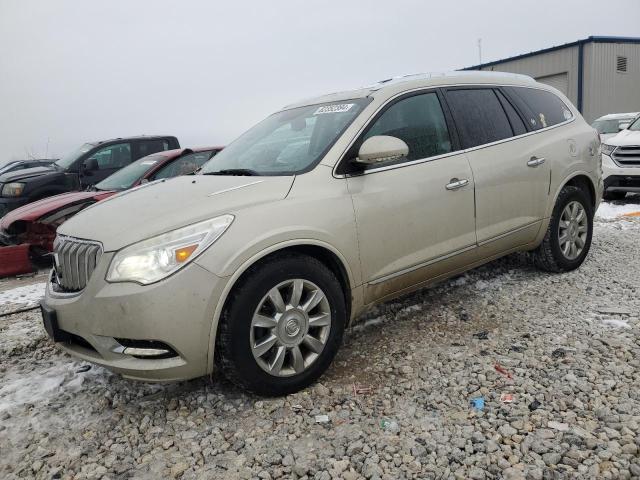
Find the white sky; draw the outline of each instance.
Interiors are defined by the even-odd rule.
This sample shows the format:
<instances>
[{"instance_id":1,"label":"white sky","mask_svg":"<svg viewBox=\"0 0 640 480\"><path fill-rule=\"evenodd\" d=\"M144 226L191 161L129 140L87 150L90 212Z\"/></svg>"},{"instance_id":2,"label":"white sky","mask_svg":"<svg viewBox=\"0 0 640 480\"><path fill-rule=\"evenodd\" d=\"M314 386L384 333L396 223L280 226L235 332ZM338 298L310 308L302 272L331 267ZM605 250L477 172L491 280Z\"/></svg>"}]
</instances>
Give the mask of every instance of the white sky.
<instances>
[{"instance_id":1,"label":"white sky","mask_svg":"<svg viewBox=\"0 0 640 480\"><path fill-rule=\"evenodd\" d=\"M405 0L268 0L244 1L146 0L126 1L0 0L0 163L28 156L61 156L85 141L141 134L175 134L184 146L224 144L273 111L300 98L357 87L400 74L457 69L478 63L477 38L482 38L484 62L597 35L640 36L640 2L636 0L541 0L526 2L510 0L433 2Z\"/></svg>"}]
</instances>

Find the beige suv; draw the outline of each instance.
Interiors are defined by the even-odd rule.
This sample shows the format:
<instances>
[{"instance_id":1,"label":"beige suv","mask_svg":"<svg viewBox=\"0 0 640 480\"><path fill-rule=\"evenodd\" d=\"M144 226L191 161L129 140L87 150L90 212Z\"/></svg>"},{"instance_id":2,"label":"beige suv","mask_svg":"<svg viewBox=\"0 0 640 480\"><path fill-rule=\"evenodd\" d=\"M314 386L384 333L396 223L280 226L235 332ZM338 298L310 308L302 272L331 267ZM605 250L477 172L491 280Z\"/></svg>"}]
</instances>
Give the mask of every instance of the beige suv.
<instances>
[{"instance_id":1,"label":"beige suv","mask_svg":"<svg viewBox=\"0 0 640 480\"><path fill-rule=\"evenodd\" d=\"M515 251L531 250L537 266L557 273L577 268L587 256L591 242L593 214L603 194L598 136L565 97L556 90L523 76L485 72L412 76L386 81L362 89L329 95L288 106L250 129L203 167L199 175L171 179L122 193L85 210L61 226L54 248L55 264L42 308L46 331L66 352L135 379L158 381L181 380L209 374L217 369L240 386L262 395L279 395L297 391L313 382L328 368L339 347L345 328L369 306L447 278Z\"/></svg>"}]
</instances>

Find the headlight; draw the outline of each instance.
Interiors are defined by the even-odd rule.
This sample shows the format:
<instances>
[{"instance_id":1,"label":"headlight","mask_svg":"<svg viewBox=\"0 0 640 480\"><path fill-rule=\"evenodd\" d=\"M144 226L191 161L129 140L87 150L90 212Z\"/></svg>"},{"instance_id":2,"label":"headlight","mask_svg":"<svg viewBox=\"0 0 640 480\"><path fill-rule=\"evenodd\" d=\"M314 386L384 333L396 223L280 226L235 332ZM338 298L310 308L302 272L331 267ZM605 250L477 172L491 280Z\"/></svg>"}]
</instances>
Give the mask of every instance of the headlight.
<instances>
[{"instance_id":1,"label":"headlight","mask_svg":"<svg viewBox=\"0 0 640 480\"><path fill-rule=\"evenodd\" d=\"M234 216L228 214L175 230L129 246L116 253L110 265L107 275L106 280L110 282L136 282L144 285L156 282L172 274L190 262L217 240L233 222Z\"/></svg>"},{"instance_id":2,"label":"headlight","mask_svg":"<svg viewBox=\"0 0 640 480\"><path fill-rule=\"evenodd\" d=\"M16 183L6 183L2 189L2 196L9 197L17 197L21 196L24 190L25 183L14 182Z\"/></svg>"},{"instance_id":3,"label":"headlight","mask_svg":"<svg viewBox=\"0 0 640 480\"><path fill-rule=\"evenodd\" d=\"M602 143L604 144L601 144L601 150L602 154L604 154L608 156L610 156L617 147L615 146L610 145L606 144Z\"/></svg>"}]
</instances>

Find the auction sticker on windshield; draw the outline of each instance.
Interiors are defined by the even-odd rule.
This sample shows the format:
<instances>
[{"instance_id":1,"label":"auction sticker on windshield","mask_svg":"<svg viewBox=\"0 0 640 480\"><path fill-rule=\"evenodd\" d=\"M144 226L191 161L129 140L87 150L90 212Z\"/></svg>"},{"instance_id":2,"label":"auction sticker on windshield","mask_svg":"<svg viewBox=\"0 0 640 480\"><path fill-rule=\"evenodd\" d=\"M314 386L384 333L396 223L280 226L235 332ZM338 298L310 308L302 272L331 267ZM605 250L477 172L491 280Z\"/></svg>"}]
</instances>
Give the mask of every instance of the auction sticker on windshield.
<instances>
[{"instance_id":1,"label":"auction sticker on windshield","mask_svg":"<svg viewBox=\"0 0 640 480\"><path fill-rule=\"evenodd\" d=\"M314 115L330 113L340 113L349 111L353 107L353 103L348 104L342 104L328 105L320 107L314 112Z\"/></svg>"}]
</instances>

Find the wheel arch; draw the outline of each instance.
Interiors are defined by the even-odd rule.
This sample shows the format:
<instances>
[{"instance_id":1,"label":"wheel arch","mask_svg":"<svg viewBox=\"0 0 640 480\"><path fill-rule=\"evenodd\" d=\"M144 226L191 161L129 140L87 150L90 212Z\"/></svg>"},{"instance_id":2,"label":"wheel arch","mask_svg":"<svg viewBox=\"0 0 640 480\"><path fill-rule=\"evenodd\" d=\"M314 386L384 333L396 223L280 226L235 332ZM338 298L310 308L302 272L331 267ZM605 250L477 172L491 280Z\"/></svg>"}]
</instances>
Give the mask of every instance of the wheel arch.
<instances>
[{"instance_id":1,"label":"wheel arch","mask_svg":"<svg viewBox=\"0 0 640 480\"><path fill-rule=\"evenodd\" d=\"M336 275L345 296L345 305L347 312L347 321L350 322L353 301L352 290L355 286L353 274L345 257L333 246L324 242L313 239L301 239L279 243L263 250L245 261L230 277L216 305L210 333L208 360L208 367L210 374L215 367L214 354L219 328L219 321L232 291L246 276L250 271L274 256L286 253L296 253L313 257L319 260Z\"/></svg>"}]
</instances>

